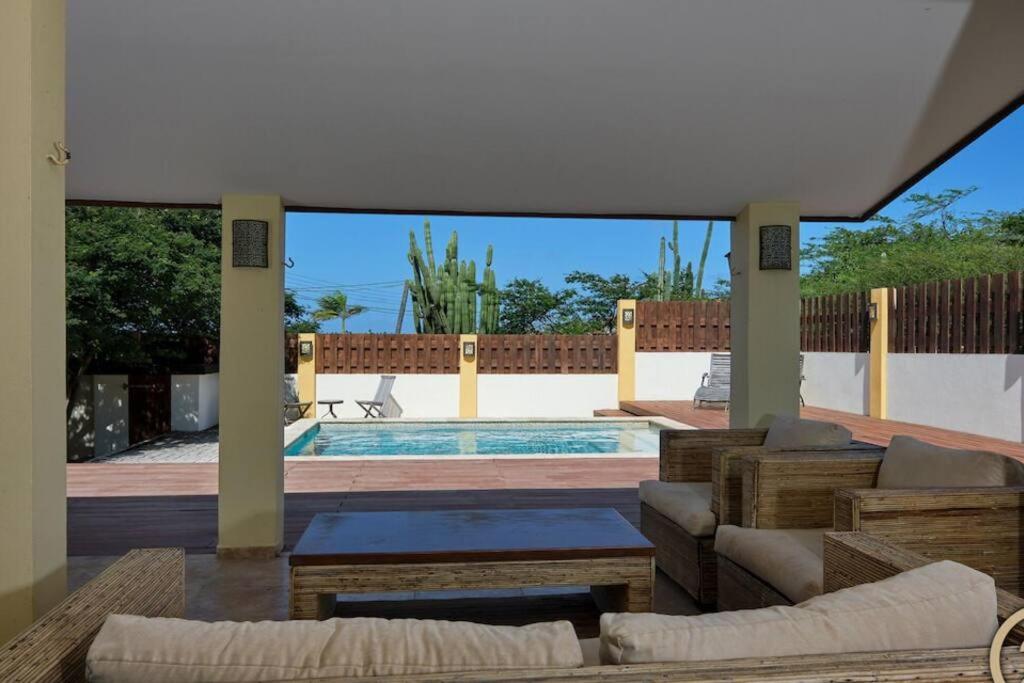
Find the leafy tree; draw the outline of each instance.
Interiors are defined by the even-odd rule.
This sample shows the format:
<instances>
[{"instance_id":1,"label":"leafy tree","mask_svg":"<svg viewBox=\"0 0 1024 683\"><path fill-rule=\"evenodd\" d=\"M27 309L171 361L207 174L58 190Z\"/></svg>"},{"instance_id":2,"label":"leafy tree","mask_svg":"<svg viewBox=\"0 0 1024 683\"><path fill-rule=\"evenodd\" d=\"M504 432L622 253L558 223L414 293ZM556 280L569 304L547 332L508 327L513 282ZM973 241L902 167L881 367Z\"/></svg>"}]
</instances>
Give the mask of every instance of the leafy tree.
<instances>
[{"instance_id":1,"label":"leafy tree","mask_svg":"<svg viewBox=\"0 0 1024 683\"><path fill-rule=\"evenodd\" d=\"M313 314L314 320L325 321L337 318L340 322L340 333L346 333L346 321L350 318L363 313L368 309L364 306L348 304L347 295L340 291L336 291L332 294L325 295L318 300L318 308Z\"/></svg>"},{"instance_id":2,"label":"leafy tree","mask_svg":"<svg viewBox=\"0 0 1024 683\"><path fill-rule=\"evenodd\" d=\"M572 290L552 291L538 279L532 280L518 278L509 282L501 292L500 299L499 330L506 334L526 334L551 332L564 316L575 294Z\"/></svg>"},{"instance_id":3,"label":"leafy tree","mask_svg":"<svg viewBox=\"0 0 1024 683\"><path fill-rule=\"evenodd\" d=\"M606 277L591 273L574 271L564 278L568 284L577 286L576 295L573 302L574 318L586 332L601 333L612 333L616 327L617 302L621 299L636 299L655 298L657 293L657 276L652 274L643 280L634 280L625 274L616 274Z\"/></svg>"},{"instance_id":4,"label":"leafy tree","mask_svg":"<svg viewBox=\"0 0 1024 683\"><path fill-rule=\"evenodd\" d=\"M66 387L68 399L73 394L79 378L93 362L147 363L151 360L147 340L156 337L217 337L219 332L220 286L220 211L97 207L70 207L66 209L66 308L67 342Z\"/></svg>"},{"instance_id":5,"label":"leafy tree","mask_svg":"<svg viewBox=\"0 0 1024 683\"><path fill-rule=\"evenodd\" d=\"M319 321L309 316L308 308L299 303L294 292L286 289L284 295L285 330L289 333L314 333L319 332L321 326Z\"/></svg>"},{"instance_id":6,"label":"leafy tree","mask_svg":"<svg viewBox=\"0 0 1024 683\"><path fill-rule=\"evenodd\" d=\"M801 282L803 295L817 295L868 290L877 287L895 286L1024 269L1024 212L1010 213L989 212L979 215L962 215L953 210L954 203L974 190L970 188L966 190L948 190L936 196L920 194L910 196L911 210L902 221L881 217L865 230L836 228L822 238L812 240L802 253L805 269Z\"/></svg>"}]
</instances>

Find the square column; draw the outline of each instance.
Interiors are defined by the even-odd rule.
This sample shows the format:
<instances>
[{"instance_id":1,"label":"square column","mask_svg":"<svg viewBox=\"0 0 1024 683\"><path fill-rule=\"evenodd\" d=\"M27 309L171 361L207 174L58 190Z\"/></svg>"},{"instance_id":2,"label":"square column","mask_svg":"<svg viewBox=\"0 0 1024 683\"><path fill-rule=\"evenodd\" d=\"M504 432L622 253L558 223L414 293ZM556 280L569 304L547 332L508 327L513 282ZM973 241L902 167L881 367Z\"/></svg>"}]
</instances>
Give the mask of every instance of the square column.
<instances>
[{"instance_id":1,"label":"square column","mask_svg":"<svg viewBox=\"0 0 1024 683\"><path fill-rule=\"evenodd\" d=\"M800 298L799 277L799 206L796 202L750 203L733 222L731 230L731 392L730 423L732 427L753 427L767 414L799 415ZM789 226L791 239L788 245L791 269L762 269L762 226ZM765 243L765 250L776 250L778 245ZM770 230L764 234L777 234Z\"/></svg>"},{"instance_id":2,"label":"square column","mask_svg":"<svg viewBox=\"0 0 1024 683\"><path fill-rule=\"evenodd\" d=\"M65 0L4 0L0 7L0 161L0 354L0 540L0 643L6 641L63 598L66 588L65 270L64 230L65 172L64 157L54 145L65 140Z\"/></svg>"},{"instance_id":3,"label":"square column","mask_svg":"<svg viewBox=\"0 0 1024 683\"><path fill-rule=\"evenodd\" d=\"M284 212L280 196L224 195L222 199L221 329L220 350L220 422L218 522L218 555L225 557L274 557L283 545L284 484L283 465L284 336ZM268 224L266 268L233 266L233 221L264 221Z\"/></svg>"}]
</instances>

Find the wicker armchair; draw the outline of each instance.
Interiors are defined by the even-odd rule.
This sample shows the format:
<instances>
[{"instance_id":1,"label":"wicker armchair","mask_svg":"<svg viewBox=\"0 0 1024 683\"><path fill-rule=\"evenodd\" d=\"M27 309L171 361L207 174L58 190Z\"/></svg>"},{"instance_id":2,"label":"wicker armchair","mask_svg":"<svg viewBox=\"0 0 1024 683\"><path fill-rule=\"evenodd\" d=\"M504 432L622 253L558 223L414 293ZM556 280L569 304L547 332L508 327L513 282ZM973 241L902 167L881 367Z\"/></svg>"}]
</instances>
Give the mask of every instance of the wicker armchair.
<instances>
[{"instance_id":1,"label":"wicker armchair","mask_svg":"<svg viewBox=\"0 0 1024 683\"><path fill-rule=\"evenodd\" d=\"M930 558L955 560L991 575L999 588L1020 594L1024 585L1020 558L1024 545L1024 486L999 486L940 488L876 488L884 452L829 452L747 453L740 460L742 499L742 528L720 526L717 541L720 609L740 609L798 602L808 597L810 573L822 570L821 546L807 552L816 537L828 530L864 532ZM819 579L818 591L827 589L828 581ZM801 573L809 582L798 583Z\"/></svg>"},{"instance_id":2,"label":"wicker armchair","mask_svg":"<svg viewBox=\"0 0 1024 683\"><path fill-rule=\"evenodd\" d=\"M741 524L742 482L741 462L744 455L765 452L764 444L769 428L740 429L662 430L660 438L659 482L641 482L641 531L656 547L656 564L660 569L688 592L701 605L715 605L717 593L717 573L714 549L715 528L720 524ZM675 496L686 496L692 519L680 520L678 514L671 518L661 500ZM851 450L857 452L881 452L875 445L853 442L846 446L821 450L826 453ZM690 486L667 487L662 484L685 484Z\"/></svg>"}]
</instances>

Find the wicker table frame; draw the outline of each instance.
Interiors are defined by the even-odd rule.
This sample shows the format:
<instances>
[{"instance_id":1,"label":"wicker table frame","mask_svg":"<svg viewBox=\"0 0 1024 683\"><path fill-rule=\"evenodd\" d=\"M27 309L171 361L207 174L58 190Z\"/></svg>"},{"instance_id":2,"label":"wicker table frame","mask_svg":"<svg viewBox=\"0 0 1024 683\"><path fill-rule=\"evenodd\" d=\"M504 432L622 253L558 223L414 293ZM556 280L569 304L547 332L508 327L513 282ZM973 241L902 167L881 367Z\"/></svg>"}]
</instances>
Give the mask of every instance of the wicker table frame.
<instances>
[{"instance_id":1,"label":"wicker table frame","mask_svg":"<svg viewBox=\"0 0 1024 683\"><path fill-rule=\"evenodd\" d=\"M549 586L590 586L601 611L646 612L652 609L654 578L654 557L618 557L552 560L334 565L296 566L291 568L290 618L295 619L324 619L334 615L337 593L397 592L436 590L515 588Z\"/></svg>"}]
</instances>

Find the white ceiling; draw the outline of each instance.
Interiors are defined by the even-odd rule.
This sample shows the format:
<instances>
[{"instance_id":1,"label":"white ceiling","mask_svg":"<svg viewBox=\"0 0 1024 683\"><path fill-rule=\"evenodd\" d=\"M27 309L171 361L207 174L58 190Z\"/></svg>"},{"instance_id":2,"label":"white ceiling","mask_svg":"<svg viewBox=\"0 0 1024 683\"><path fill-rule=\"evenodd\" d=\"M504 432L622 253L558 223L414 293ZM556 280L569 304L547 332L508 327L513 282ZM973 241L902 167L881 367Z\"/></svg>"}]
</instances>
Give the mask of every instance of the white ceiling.
<instances>
[{"instance_id":1,"label":"white ceiling","mask_svg":"<svg viewBox=\"0 0 1024 683\"><path fill-rule=\"evenodd\" d=\"M74 200L215 204L225 192L279 193L290 207L501 213L732 216L749 200L800 200L805 217L859 216L1024 92L1024 2L1017 0L243 0L73 0L68 3L68 141L73 153L67 196Z\"/></svg>"}]
</instances>

